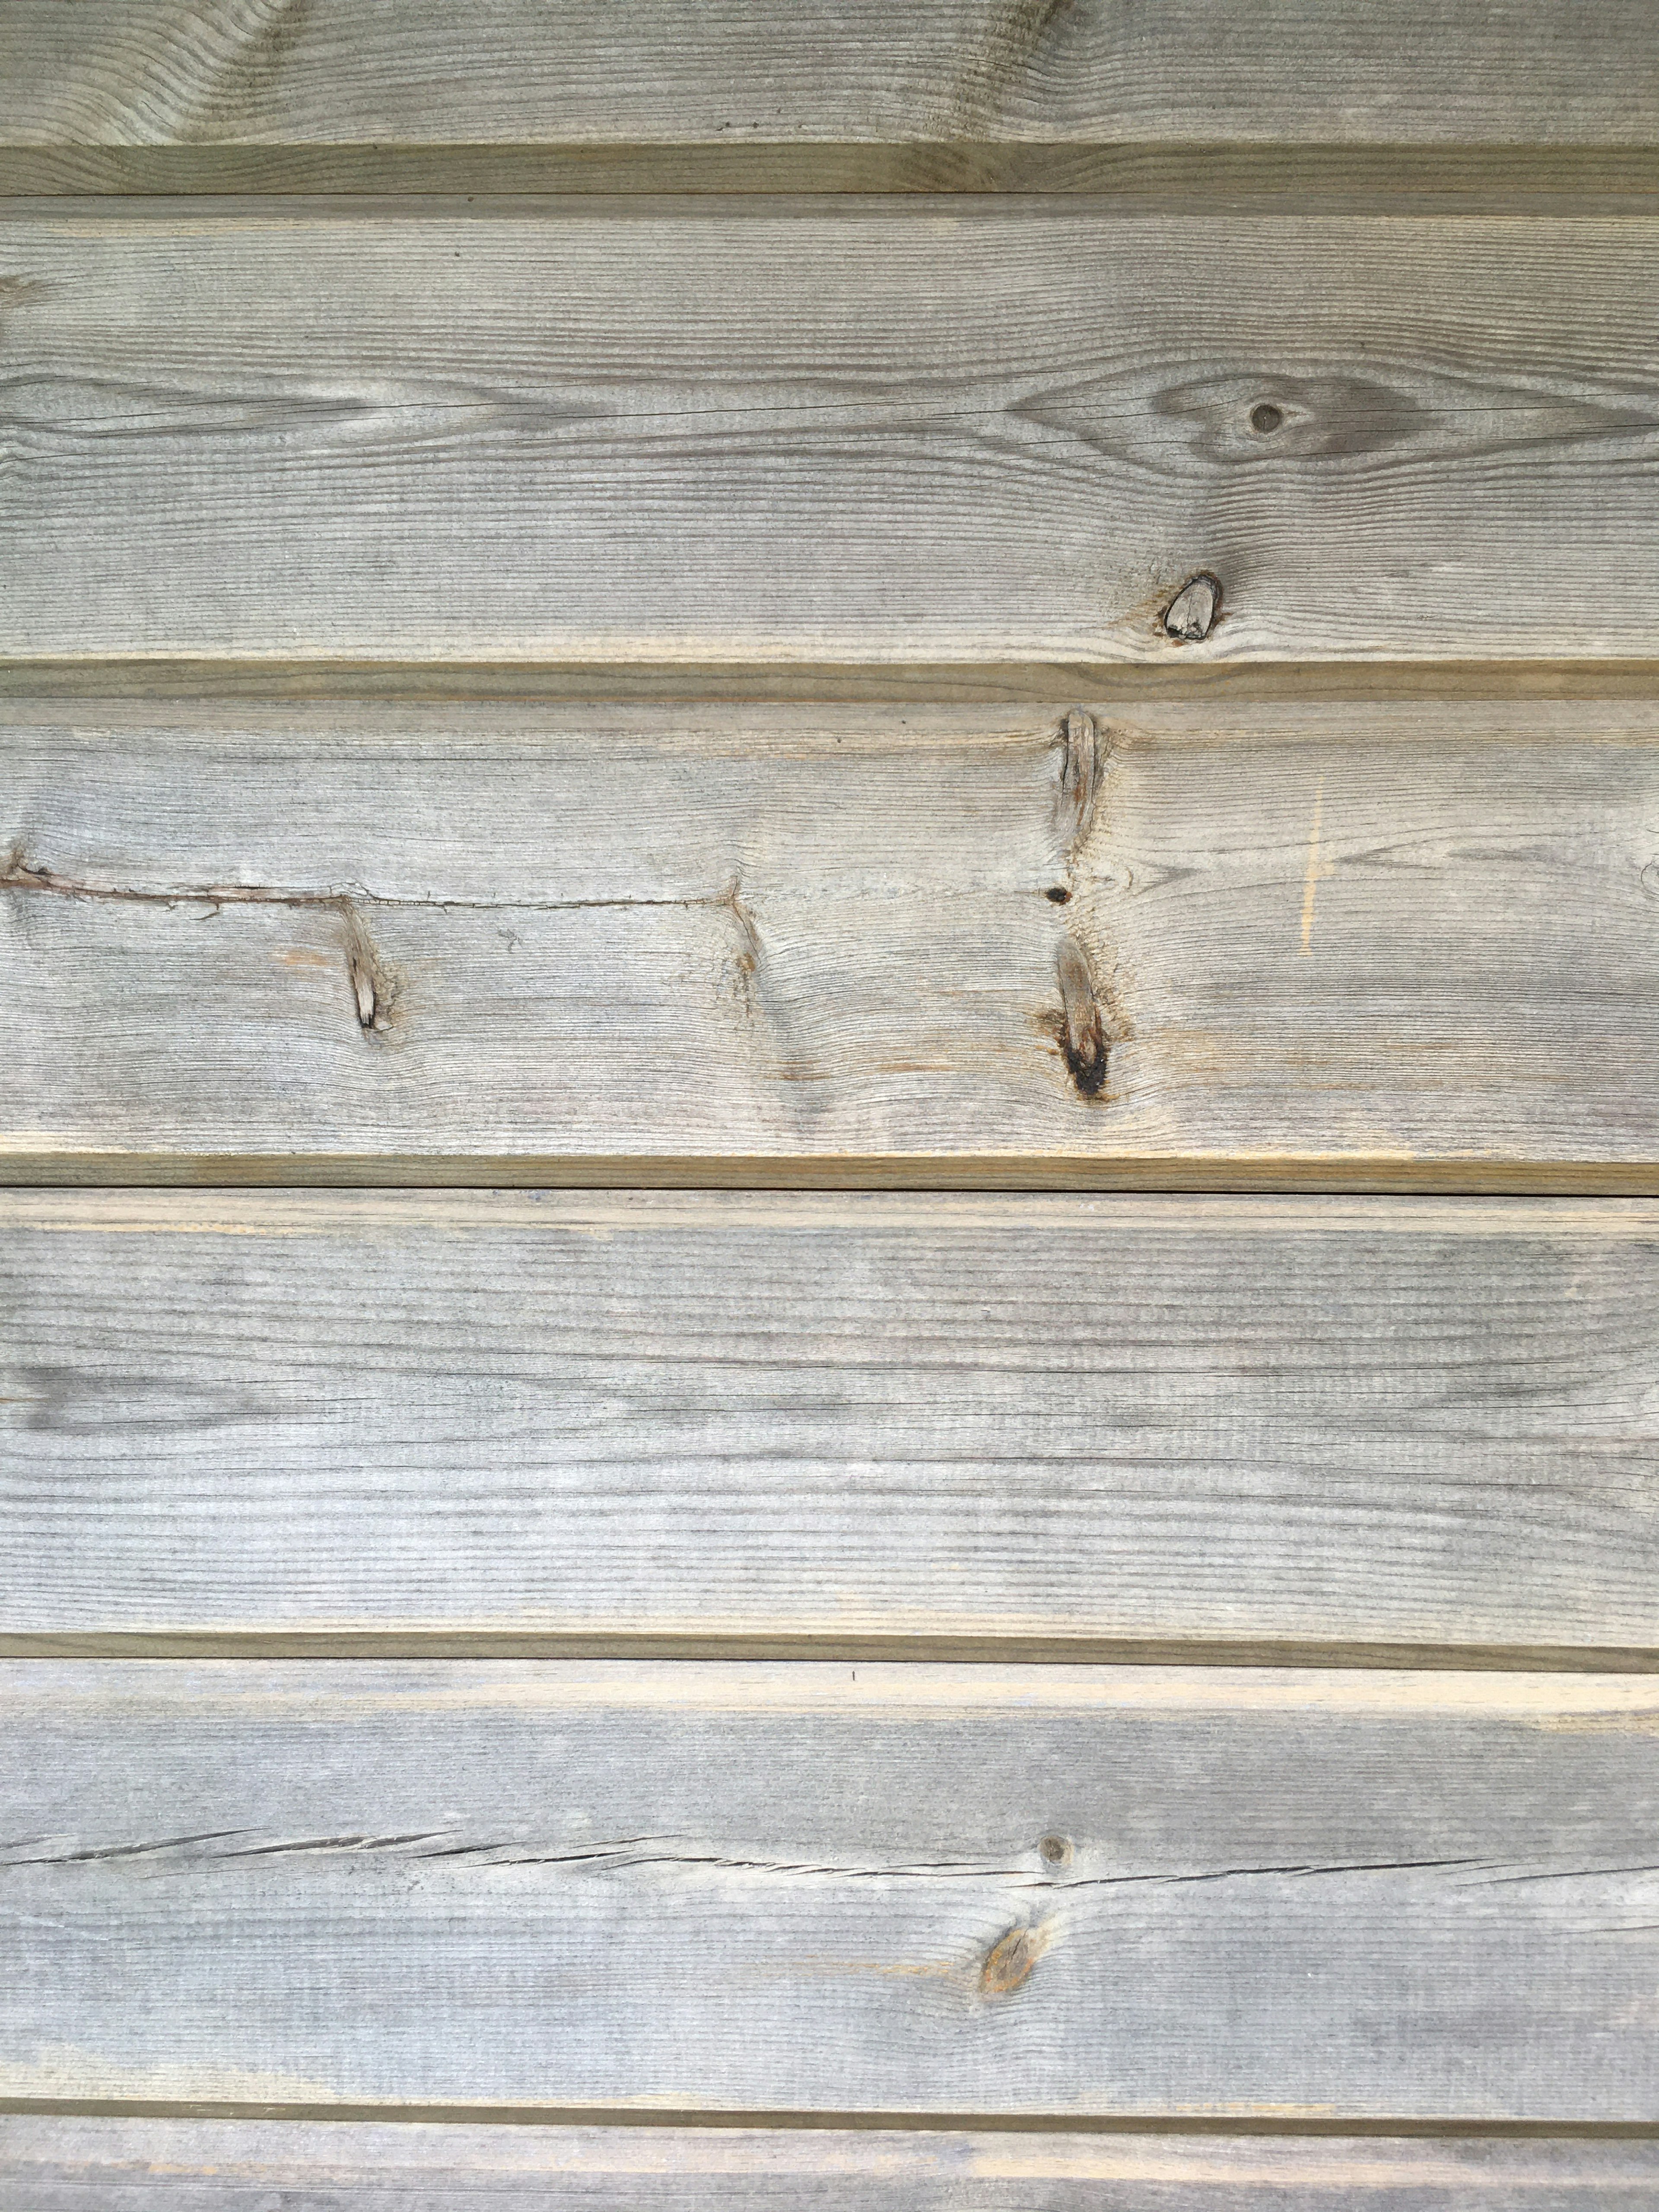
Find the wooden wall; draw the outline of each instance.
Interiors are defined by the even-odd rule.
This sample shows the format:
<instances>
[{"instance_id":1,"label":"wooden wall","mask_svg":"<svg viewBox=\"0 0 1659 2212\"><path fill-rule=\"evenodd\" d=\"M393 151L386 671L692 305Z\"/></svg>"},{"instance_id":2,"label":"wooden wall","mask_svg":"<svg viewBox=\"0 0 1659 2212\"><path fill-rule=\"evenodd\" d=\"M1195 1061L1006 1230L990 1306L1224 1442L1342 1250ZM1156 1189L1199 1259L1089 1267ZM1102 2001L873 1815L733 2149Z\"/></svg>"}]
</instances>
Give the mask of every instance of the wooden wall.
<instances>
[{"instance_id":1,"label":"wooden wall","mask_svg":"<svg viewBox=\"0 0 1659 2212\"><path fill-rule=\"evenodd\" d=\"M941 2212L1635 2212L1659 2203L1659 24L1649 3L986 0L307 5L286 0L0 0L0 2212L781 2208Z\"/></svg>"}]
</instances>

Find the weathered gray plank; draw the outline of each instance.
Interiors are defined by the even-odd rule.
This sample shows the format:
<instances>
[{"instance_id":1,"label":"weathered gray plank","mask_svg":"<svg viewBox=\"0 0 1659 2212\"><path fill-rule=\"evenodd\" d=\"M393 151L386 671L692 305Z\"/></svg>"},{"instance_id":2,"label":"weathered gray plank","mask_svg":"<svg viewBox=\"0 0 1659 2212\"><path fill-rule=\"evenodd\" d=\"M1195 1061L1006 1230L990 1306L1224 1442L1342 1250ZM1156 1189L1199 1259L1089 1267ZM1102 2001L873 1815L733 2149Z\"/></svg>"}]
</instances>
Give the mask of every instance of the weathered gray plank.
<instances>
[{"instance_id":1,"label":"weathered gray plank","mask_svg":"<svg viewBox=\"0 0 1659 2212\"><path fill-rule=\"evenodd\" d=\"M0 2117L0 2212L247 2212L293 2204L307 2212L449 2212L478 2204L491 2212L544 2212L552 2203L606 2212L1648 2212L1659 2191L1659 2148L1642 2142L1322 2140L934 2131L711 2129L79 2118Z\"/></svg>"},{"instance_id":2,"label":"weathered gray plank","mask_svg":"<svg viewBox=\"0 0 1659 2212\"><path fill-rule=\"evenodd\" d=\"M0 1984L0 2094L15 2099L185 2100L285 2109L483 2105L571 2117L632 2109L1651 2122L1658 2047L1658 1681L1652 1677L843 1666L161 1663L4 1666L7 1974Z\"/></svg>"},{"instance_id":3,"label":"weathered gray plank","mask_svg":"<svg viewBox=\"0 0 1659 2212\"><path fill-rule=\"evenodd\" d=\"M0 1203L0 1516L7 1533L6 1637L228 1637L444 1634L506 1638L1104 1639L1628 1650L1659 1649L1659 1534L1650 1479L1659 1440L1650 1383L1659 1331L1659 1206L1616 1202L692 1195L38 1194Z\"/></svg>"},{"instance_id":4,"label":"weathered gray plank","mask_svg":"<svg viewBox=\"0 0 1659 2212\"><path fill-rule=\"evenodd\" d=\"M0 963L0 1145L9 1175L129 1174L173 1154L228 1172L262 1158L295 1171L504 1176L810 1172L851 1181L942 1162L969 1176L1148 1176L1652 1175L1659 1160L1658 708L1645 701L1300 706L1146 700L1079 708L777 708L43 702L8 711Z\"/></svg>"},{"instance_id":5,"label":"weathered gray plank","mask_svg":"<svg viewBox=\"0 0 1659 2212\"><path fill-rule=\"evenodd\" d=\"M1220 659L1650 655L1659 616L1659 404L1650 302L1659 295L1659 222L1107 213L1089 202L981 200L501 204L441 212L295 203L19 204L0 230L8 366L0 517L0 647L13 655L356 656L416 659L991 660L1070 655L1189 665ZM1172 640L1161 614L1195 571L1221 580L1221 617L1201 641Z\"/></svg>"},{"instance_id":6,"label":"weathered gray plank","mask_svg":"<svg viewBox=\"0 0 1659 2212\"><path fill-rule=\"evenodd\" d=\"M876 0L842 0L832 9L778 0L730 0L688 13L655 0L543 7L534 0L480 0L465 11L363 0L348 9L308 9L288 0L7 0L0 21L8 59L0 136L19 144L271 142L617 143L631 141L1214 140L1651 143L1659 77L1659 35L1644 0L1501 0L1474 10L1404 0L1380 11L1346 0L1194 0L1176 17L1119 0L1080 8L1038 0L915 0L900 13Z\"/></svg>"}]
</instances>

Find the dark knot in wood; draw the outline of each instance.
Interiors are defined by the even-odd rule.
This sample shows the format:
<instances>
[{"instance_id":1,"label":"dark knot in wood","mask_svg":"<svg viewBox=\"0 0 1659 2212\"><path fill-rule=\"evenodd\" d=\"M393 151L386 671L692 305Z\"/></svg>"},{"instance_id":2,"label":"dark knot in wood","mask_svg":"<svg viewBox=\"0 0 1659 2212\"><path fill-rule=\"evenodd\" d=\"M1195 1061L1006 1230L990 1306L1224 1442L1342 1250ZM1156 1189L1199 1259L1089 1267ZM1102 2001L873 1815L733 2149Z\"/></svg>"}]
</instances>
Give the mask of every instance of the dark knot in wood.
<instances>
[{"instance_id":1,"label":"dark knot in wood","mask_svg":"<svg viewBox=\"0 0 1659 2212\"><path fill-rule=\"evenodd\" d=\"M1056 954L1056 968L1063 1012L1063 1049L1069 1071L1079 1091L1087 1097L1097 1095L1106 1080L1109 1051L1086 956L1073 939L1063 939Z\"/></svg>"},{"instance_id":2,"label":"dark knot in wood","mask_svg":"<svg viewBox=\"0 0 1659 2212\"><path fill-rule=\"evenodd\" d=\"M982 1993L992 1996L1010 1994L1024 1984L1046 1946L1046 1936L1042 1929L1021 1926L1010 1929L996 1942L986 1956L981 1970L980 1986Z\"/></svg>"},{"instance_id":3,"label":"dark knot in wood","mask_svg":"<svg viewBox=\"0 0 1659 2212\"><path fill-rule=\"evenodd\" d=\"M1223 598L1221 582L1212 572L1200 572L1188 580L1168 605L1162 621L1167 635L1180 643L1200 642L1210 634L1219 615Z\"/></svg>"}]
</instances>

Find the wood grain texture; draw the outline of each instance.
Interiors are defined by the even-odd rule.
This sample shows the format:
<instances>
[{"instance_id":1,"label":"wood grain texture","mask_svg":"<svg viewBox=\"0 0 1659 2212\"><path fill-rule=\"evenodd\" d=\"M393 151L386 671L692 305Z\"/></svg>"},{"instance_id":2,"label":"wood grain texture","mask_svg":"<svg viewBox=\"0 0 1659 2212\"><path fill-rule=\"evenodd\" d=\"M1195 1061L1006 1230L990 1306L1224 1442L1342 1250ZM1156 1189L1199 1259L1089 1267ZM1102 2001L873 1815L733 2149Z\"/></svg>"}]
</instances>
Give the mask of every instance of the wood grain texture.
<instances>
[{"instance_id":1,"label":"wood grain texture","mask_svg":"<svg viewBox=\"0 0 1659 2212\"><path fill-rule=\"evenodd\" d=\"M477 2204L490 2212L545 2212L552 2203L599 2212L1648 2212L1659 2189L1659 2148L1644 2142L1279 2139L854 2130L494 2126L450 2124L100 2119L0 2117L0 2212L262 2212L291 2205L308 2212L448 2212Z\"/></svg>"},{"instance_id":2,"label":"wood grain texture","mask_svg":"<svg viewBox=\"0 0 1659 2212\"><path fill-rule=\"evenodd\" d=\"M702 707L43 701L8 709L6 819L0 823L0 994L10 1046L0 1071L0 1127L9 1172L118 1175L170 1153L208 1175L259 1159L290 1171L562 1177L816 1170L830 1179L938 1171L1094 1176L1465 1174L1487 1186L1551 1170L1656 1172L1659 1109L1650 1074L1659 1036L1659 709L1651 702L1237 705L1103 701L1092 708ZM1079 1037L1094 1018L1103 1054L1081 1069L1060 980L1066 965ZM1085 810L1067 753L1073 720L1093 757Z\"/></svg>"},{"instance_id":3,"label":"wood grain texture","mask_svg":"<svg viewBox=\"0 0 1659 2212\"><path fill-rule=\"evenodd\" d=\"M363 1666L8 1664L0 1674L8 1745L3 1899L12 1968L0 1985L0 2094L15 2099L184 2100L301 2113L341 2106L516 2109L548 2117L703 2111L1650 2123L1657 2048L1659 1685L1653 1678L862 1666Z\"/></svg>"},{"instance_id":4,"label":"wood grain texture","mask_svg":"<svg viewBox=\"0 0 1659 2212\"><path fill-rule=\"evenodd\" d=\"M5 1637L206 1637L412 1635L693 1639L893 1638L1579 1649L1659 1650L1659 1523L1652 1374L1659 1328L1659 1207L1626 1203L839 1196L185 1196L35 1193L0 1203Z\"/></svg>"},{"instance_id":5,"label":"wood grain texture","mask_svg":"<svg viewBox=\"0 0 1659 2212\"><path fill-rule=\"evenodd\" d=\"M720 0L690 15L660 0L578 1L550 10L532 0L479 0L461 16L438 6L363 0L343 10L277 0L8 0L0 15L8 63L0 137L21 144L527 143L1073 140L1651 144L1659 78L1659 33L1644 0L1609 0L1590 10L1566 0L1502 0L1474 11L1405 0L1380 11L1348 0L1194 0L1176 16L1116 0L915 0L901 12L872 0L804 7L782 0Z\"/></svg>"},{"instance_id":6,"label":"wood grain texture","mask_svg":"<svg viewBox=\"0 0 1659 2212\"><path fill-rule=\"evenodd\" d=\"M1659 222L1639 219L1115 214L1084 199L1011 202L989 199L350 204L145 201L71 208L21 201L0 228L6 469L0 496L0 647L12 656L891 661L1086 658L1152 665L1257 659L1650 657L1659 615L1659 385L1655 374ZM1171 639L1161 612L1195 570L1220 578L1222 616L1200 643Z\"/></svg>"}]
</instances>

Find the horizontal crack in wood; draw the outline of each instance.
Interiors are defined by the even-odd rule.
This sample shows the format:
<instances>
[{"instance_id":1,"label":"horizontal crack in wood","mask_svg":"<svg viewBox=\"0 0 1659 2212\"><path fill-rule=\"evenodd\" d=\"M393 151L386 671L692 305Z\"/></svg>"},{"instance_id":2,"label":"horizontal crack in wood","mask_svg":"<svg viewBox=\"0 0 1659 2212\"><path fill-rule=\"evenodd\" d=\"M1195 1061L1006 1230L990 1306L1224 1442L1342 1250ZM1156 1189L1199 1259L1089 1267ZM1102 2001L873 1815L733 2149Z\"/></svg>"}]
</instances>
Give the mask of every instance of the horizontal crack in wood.
<instances>
[{"instance_id":1,"label":"horizontal crack in wood","mask_svg":"<svg viewBox=\"0 0 1659 2212\"><path fill-rule=\"evenodd\" d=\"M481 899L380 893L358 886L347 890L309 890L254 884L195 884L150 889L90 883L28 865L15 854L0 876L0 891L51 894L73 899L146 905L264 905L284 908L341 910L361 905L396 909L556 912L613 908L727 907L750 934L753 930L752 917L736 902L736 888L700 896L648 897L633 896L558 900L525 898Z\"/></svg>"}]
</instances>

